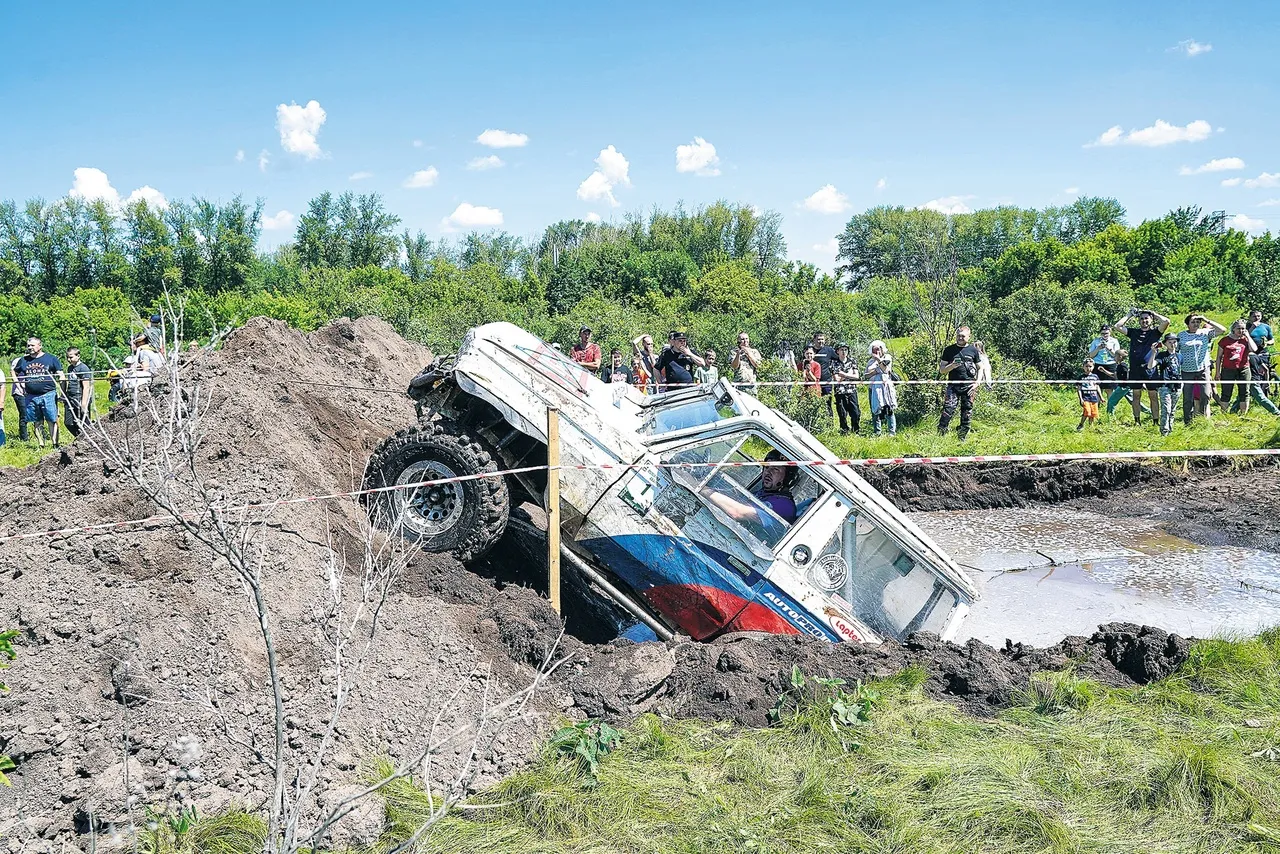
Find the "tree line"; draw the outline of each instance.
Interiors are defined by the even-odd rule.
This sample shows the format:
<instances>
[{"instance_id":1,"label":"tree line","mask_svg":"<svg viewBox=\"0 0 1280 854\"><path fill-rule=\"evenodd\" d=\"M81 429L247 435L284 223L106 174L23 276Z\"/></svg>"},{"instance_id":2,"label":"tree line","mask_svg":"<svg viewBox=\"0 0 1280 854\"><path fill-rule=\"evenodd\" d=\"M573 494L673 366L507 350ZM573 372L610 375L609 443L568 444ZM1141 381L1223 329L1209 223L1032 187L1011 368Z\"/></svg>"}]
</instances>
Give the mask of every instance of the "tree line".
<instances>
[{"instance_id":1,"label":"tree line","mask_svg":"<svg viewBox=\"0 0 1280 854\"><path fill-rule=\"evenodd\" d=\"M470 326L493 320L511 320L550 340L572 341L579 323L590 322L602 344L623 346L637 333L686 329L697 345L728 351L739 328L765 344L804 338L817 329L858 346L875 337L918 336L922 350L937 346L957 321L971 323L1005 359L1055 376L1071 369L1100 319L1141 303L1175 314L1184 310L1280 309L1279 250L1270 233L1254 239L1228 226L1225 215L1187 207L1131 227L1116 199L1085 197L1068 206L1032 209L1008 206L948 216L929 210L882 206L852 216L838 236L838 266L831 274L789 257L779 213L727 202L630 214L615 224L564 219L531 240L497 230L444 241L409 231L377 194L324 193L311 200L290 241L270 252L259 252L262 202L193 199L158 208L141 200L122 208L77 198L0 203L0 348L16 354L27 335L40 335L54 350L69 345L119 351L131 324L167 300L182 300L188 333L198 338L261 313L308 330L338 316L378 314L404 335L442 351L455 346Z\"/></svg>"}]
</instances>

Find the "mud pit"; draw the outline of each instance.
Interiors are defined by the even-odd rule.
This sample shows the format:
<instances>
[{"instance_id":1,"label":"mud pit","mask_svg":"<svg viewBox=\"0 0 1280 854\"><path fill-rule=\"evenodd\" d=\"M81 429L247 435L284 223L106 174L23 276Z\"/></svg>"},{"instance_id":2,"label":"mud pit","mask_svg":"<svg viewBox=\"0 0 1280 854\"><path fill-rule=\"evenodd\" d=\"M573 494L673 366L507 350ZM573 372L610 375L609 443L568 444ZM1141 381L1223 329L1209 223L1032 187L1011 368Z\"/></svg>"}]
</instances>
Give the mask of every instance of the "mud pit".
<instances>
[{"instance_id":1,"label":"mud pit","mask_svg":"<svg viewBox=\"0 0 1280 854\"><path fill-rule=\"evenodd\" d=\"M204 750L190 794L204 812L232 802L259 808L269 783L262 766L221 734L225 716L243 732L260 731L271 720L262 648L244 592L208 553L168 525L0 543L0 627L17 627L19 659L5 676L13 691L0 697L0 750L18 761L13 790L0 790L0 850L58 850L64 841L83 848L91 812L98 823L122 820L126 793L146 803L162 802L186 768L178 739L192 736ZM929 673L925 691L980 715L993 713L1036 671L1078 661L1081 672L1112 684L1142 682L1168 674L1186 656L1187 642L1156 629L1118 624L1038 650L1016 644L943 644L926 636L879 647L837 646L795 637L730 636L709 644L587 643L606 639L598 624L586 622L557 647L568 660L533 701L529 718L505 734L483 761L481 785L523 764L557 717L600 715L623 721L644 710L761 725L795 664L810 673L867 679L917 663ZM430 357L377 320L340 321L309 335L257 318L194 368L213 401L205 475L243 502L352 489L374 444L414 418L404 397L361 390L302 386L296 377L338 385L401 388ZM353 698L331 759L321 771L322 788L337 790L355 779L357 761L380 751L398 757L415 748L445 698L463 688L445 722L465 720L477 710L484 675L499 692L524 687L555 645L562 625L527 577L528 560L518 544L504 541L478 574L441 557L419 554L385 607L381 640ZM1279 542L1274 467L1236 475L1214 471L1185 481L1160 468L1088 466L873 472L883 490L910 509L954 508L957 493L972 507L997 499L1007 507L1062 500L1108 514L1139 512L1199 543L1215 539L1274 550ZM363 513L356 501L344 500L289 506L275 514L265 541L273 554L269 586L290 709L290 742L304 745L321 728L331 679L327 648L314 623L332 542L344 573L357 568ZM154 510L82 445L27 471L0 471L0 535L151 515ZM1208 496L1231 502L1225 511L1189 512ZM1161 504L1169 484L1181 484L1185 505ZM1116 495L1136 483L1138 494Z\"/></svg>"}]
</instances>

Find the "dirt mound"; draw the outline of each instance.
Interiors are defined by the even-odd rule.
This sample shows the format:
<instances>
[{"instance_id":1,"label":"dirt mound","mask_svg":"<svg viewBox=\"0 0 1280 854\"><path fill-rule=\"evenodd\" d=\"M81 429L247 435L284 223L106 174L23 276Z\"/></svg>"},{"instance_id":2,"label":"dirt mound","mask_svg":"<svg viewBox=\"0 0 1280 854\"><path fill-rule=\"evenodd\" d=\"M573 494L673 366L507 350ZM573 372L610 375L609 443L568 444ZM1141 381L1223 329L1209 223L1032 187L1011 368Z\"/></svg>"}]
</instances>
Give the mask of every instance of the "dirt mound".
<instances>
[{"instance_id":1,"label":"dirt mound","mask_svg":"<svg viewBox=\"0 0 1280 854\"><path fill-rule=\"evenodd\" d=\"M181 780L196 781L191 793L206 810L230 801L258 805L269 791L264 772L227 733L264 743L271 717L264 651L249 601L237 580L203 546L169 525L0 543L0 627L20 629L18 662L5 675L13 691L0 698L0 749L18 763L13 789L0 792L0 838L34 851L61 835L123 819L127 795L154 802ZM210 401L208 438L198 461L212 489L222 489L233 503L348 490L358 486L368 452L382 438L415 418L403 394L303 385L299 378L339 386L400 389L431 357L378 320L338 321L308 336L260 317L233 334L222 351L198 357L191 370ZM555 617L532 592L514 588L500 591L448 560L421 554L383 610L382 634L339 733L332 766L321 771L322 780L350 781L356 761L378 751L398 756L420 743L440 705L461 687L451 719L468 720L481 703L481 676L491 672L496 693L524 686L534 671L529 665L558 635ZM319 628L331 556L348 574L361 566L363 509L350 499L286 506L275 512L262 542L271 558L267 583L290 714L289 743L303 747L322 730L333 678L329 648ZM155 510L83 442L30 470L0 472L0 535L150 516ZM521 762L543 725L531 721L506 733L483 769L489 780ZM117 413L106 428L117 436L131 428ZM545 717L559 708L547 697L536 710Z\"/></svg>"},{"instance_id":2,"label":"dirt mound","mask_svg":"<svg viewBox=\"0 0 1280 854\"><path fill-rule=\"evenodd\" d=\"M614 646L587 663L571 684L576 705L594 716L623 717L640 710L653 710L676 716L729 721L748 726L767 726L767 712L789 685L793 665L808 675L842 678L849 684L890 676L914 665L928 674L922 688L929 697L954 703L969 713L987 717L1010 705L1016 692L1028 688L1033 673L1070 667L1076 675L1114 686L1131 686L1167 676L1187 659L1190 641L1151 627L1120 623L1101 626L1091 638L1072 637L1050 647L1038 649L1010 642L1001 650L974 640L962 645L944 642L926 632L914 635L905 642L876 645L830 644L798 636L731 635L706 644L681 644L669 652L655 644Z\"/></svg>"}]
</instances>

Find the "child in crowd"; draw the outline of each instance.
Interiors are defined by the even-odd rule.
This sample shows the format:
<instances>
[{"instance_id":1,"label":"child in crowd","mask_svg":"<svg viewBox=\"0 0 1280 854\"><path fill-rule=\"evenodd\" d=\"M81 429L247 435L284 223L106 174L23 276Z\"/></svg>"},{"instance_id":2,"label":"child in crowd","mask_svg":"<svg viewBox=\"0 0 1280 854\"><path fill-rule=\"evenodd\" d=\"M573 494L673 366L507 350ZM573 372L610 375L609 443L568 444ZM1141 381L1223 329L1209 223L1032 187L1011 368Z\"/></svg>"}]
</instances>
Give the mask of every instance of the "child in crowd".
<instances>
[{"instance_id":1,"label":"child in crowd","mask_svg":"<svg viewBox=\"0 0 1280 854\"><path fill-rule=\"evenodd\" d=\"M1077 428L1078 432L1083 430L1086 423L1096 426L1099 415L1099 406L1101 399L1101 388L1100 379L1095 370L1095 362L1091 359L1086 359L1083 364L1084 376L1078 388L1078 397L1082 410L1081 420Z\"/></svg>"},{"instance_id":2,"label":"child in crowd","mask_svg":"<svg viewBox=\"0 0 1280 854\"><path fill-rule=\"evenodd\" d=\"M647 394L650 392L653 379L648 369L646 361L640 354L633 357L632 368L632 377L634 385L643 393Z\"/></svg>"},{"instance_id":3,"label":"child in crowd","mask_svg":"<svg viewBox=\"0 0 1280 854\"><path fill-rule=\"evenodd\" d=\"M1169 333L1164 336L1162 343L1152 347L1147 358L1146 366L1152 379L1160 384L1157 390L1159 401L1159 428L1163 436L1170 435L1174 417L1173 413L1183 389L1182 382L1181 362L1178 354L1179 340L1175 334Z\"/></svg>"}]
</instances>

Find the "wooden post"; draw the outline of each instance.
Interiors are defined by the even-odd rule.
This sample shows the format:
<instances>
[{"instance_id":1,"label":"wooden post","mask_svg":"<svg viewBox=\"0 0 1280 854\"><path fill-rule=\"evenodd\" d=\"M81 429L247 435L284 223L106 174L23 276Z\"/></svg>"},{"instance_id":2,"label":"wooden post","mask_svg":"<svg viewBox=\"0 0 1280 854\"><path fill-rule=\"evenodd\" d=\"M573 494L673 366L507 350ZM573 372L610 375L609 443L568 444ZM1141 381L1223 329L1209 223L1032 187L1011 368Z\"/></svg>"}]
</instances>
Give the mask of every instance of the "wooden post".
<instances>
[{"instance_id":1,"label":"wooden post","mask_svg":"<svg viewBox=\"0 0 1280 854\"><path fill-rule=\"evenodd\" d=\"M557 407L549 407L547 413L547 457L548 463L547 498L548 528L547 532L549 581L549 596L551 604L557 614L561 614L560 553L560 482L559 473L560 457L559 434L559 413Z\"/></svg>"}]
</instances>

